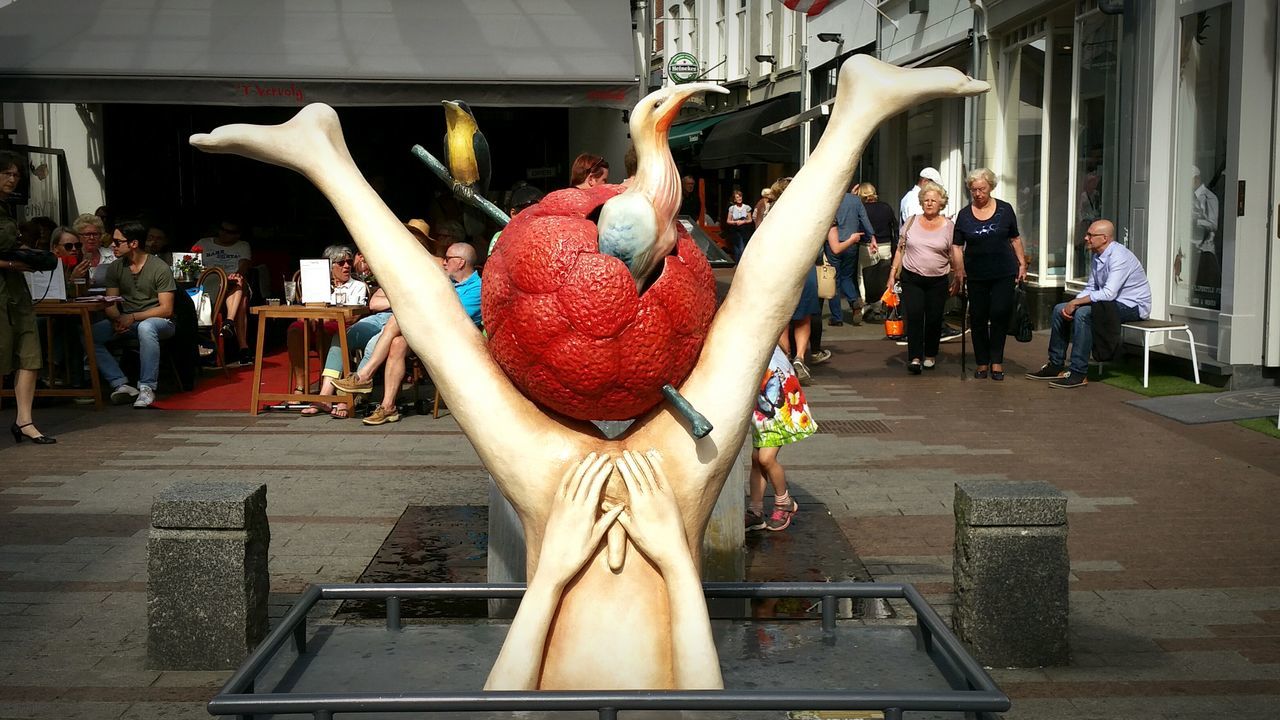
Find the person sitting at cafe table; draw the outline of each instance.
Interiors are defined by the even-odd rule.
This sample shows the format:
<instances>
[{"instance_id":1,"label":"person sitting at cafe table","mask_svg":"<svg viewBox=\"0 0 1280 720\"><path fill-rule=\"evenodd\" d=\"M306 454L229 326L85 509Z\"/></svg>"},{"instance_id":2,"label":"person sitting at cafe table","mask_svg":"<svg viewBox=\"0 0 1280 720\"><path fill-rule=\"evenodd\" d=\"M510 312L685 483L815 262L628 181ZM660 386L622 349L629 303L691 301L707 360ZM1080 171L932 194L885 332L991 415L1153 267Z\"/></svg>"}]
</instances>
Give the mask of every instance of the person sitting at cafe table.
<instances>
[{"instance_id":1,"label":"person sitting at cafe table","mask_svg":"<svg viewBox=\"0 0 1280 720\"><path fill-rule=\"evenodd\" d=\"M103 245L111 239L107 236L103 221L98 215L85 213L78 216L72 223L72 228L83 244L80 263L72 269L70 280L74 283L81 281L92 287L105 287L107 268L116 261L117 257L110 247Z\"/></svg>"},{"instance_id":2,"label":"person sitting at cafe table","mask_svg":"<svg viewBox=\"0 0 1280 720\"><path fill-rule=\"evenodd\" d=\"M52 335L52 370L55 384L65 376L72 387L84 387L84 351L79 317L66 316L49 318L49 324L40 326L54 328ZM71 298L74 287L71 282L71 273L81 261L82 241L70 226L57 226L49 233L52 252L61 261L63 277L67 284L66 293Z\"/></svg>"},{"instance_id":3,"label":"person sitting at cafe table","mask_svg":"<svg viewBox=\"0 0 1280 720\"><path fill-rule=\"evenodd\" d=\"M110 246L118 260L107 267L106 287L108 296L122 296L122 303L109 305L106 310L107 319L95 323L93 327L94 349L99 370L110 388L112 403L123 404L132 400L135 408L147 408L154 402L160 359L160 341L173 336L175 332L173 316L176 287L170 267L145 251L146 227L137 221L124 221L115 226ZM128 337L138 340L140 369L137 388L131 385L107 345L111 341Z\"/></svg>"},{"instance_id":4,"label":"person sitting at cafe table","mask_svg":"<svg viewBox=\"0 0 1280 720\"><path fill-rule=\"evenodd\" d=\"M369 379L385 361L384 381L384 394L382 402L364 422L370 426L399 421L396 400L407 369L408 346L400 333L398 324L389 308L384 291L378 290L370 297L369 308L374 313L359 320L348 329L347 338L349 350L363 349L357 369L347 379L363 376ZM341 375L342 361L340 344L336 340L331 342L324 369L319 394L330 395L338 392ZM430 226L424 221L415 219L406 223L406 227L428 253L435 255L440 246L430 233ZM307 416L317 415L324 409L324 405L314 405L301 413ZM366 388L362 385L356 392L369 392L373 385L370 379ZM329 411L337 417L347 416L334 408ZM442 266L447 262L443 256L439 256ZM342 385L341 391L352 392Z\"/></svg>"},{"instance_id":5,"label":"person sitting at cafe table","mask_svg":"<svg viewBox=\"0 0 1280 720\"><path fill-rule=\"evenodd\" d=\"M368 287L365 283L352 277L354 258L354 252L350 247L343 245L332 245L324 249L323 257L330 261L330 305L356 306L365 305L369 298ZM303 322L299 320L291 324L287 332L287 343L292 377L302 384L294 388L295 393L303 393L309 380L305 375L305 361L308 350L303 343ZM329 320L324 322L323 329L330 338L338 333L338 325L336 321ZM343 404L341 417L346 417L346 408Z\"/></svg>"},{"instance_id":6,"label":"person sitting at cafe table","mask_svg":"<svg viewBox=\"0 0 1280 720\"><path fill-rule=\"evenodd\" d=\"M250 245L243 237L242 224L232 219L225 219L220 222L216 235L200 240L201 260L204 267L220 267L227 275L227 285L224 302L226 322L231 326L239 345L239 359L242 364L252 364L254 352L249 348L248 329L248 317L252 296L251 286L244 280L250 269L252 254Z\"/></svg>"},{"instance_id":7,"label":"person sitting at cafe table","mask_svg":"<svg viewBox=\"0 0 1280 720\"><path fill-rule=\"evenodd\" d=\"M346 377L332 380L332 385L344 393L371 393L373 385L373 376L385 361L383 399L371 415L362 421L367 425L379 425L389 422L397 422L400 418L396 401L406 370L409 347L400 332L398 323L393 316L383 329L372 351L366 353L356 371ZM481 311L481 275L474 270L475 250L470 244L460 242L449 246L444 259L444 267L453 284L463 308L478 328L482 328Z\"/></svg>"}]
</instances>

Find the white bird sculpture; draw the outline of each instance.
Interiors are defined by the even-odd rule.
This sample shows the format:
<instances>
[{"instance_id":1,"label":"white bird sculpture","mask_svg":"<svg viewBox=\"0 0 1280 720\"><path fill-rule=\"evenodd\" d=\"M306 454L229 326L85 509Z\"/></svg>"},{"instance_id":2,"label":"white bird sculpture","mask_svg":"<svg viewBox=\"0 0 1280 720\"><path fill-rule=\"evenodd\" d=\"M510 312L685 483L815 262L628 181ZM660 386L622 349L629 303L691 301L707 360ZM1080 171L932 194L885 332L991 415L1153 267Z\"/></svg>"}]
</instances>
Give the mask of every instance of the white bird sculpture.
<instances>
[{"instance_id":1,"label":"white bird sculpture","mask_svg":"<svg viewBox=\"0 0 1280 720\"><path fill-rule=\"evenodd\" d=\"M625 191L603 204L597 223L600 252L619 258L627 265L640 291L653 271L673 249L676 243L675 215L681 200L680 177L668 145L668 132L680 108L689 97L701 92L729 93L726 89L713 83L690 83L660 89L643 98L632 111L629 126L637 157L637 172Z\"/></svg>"}]
</instances>

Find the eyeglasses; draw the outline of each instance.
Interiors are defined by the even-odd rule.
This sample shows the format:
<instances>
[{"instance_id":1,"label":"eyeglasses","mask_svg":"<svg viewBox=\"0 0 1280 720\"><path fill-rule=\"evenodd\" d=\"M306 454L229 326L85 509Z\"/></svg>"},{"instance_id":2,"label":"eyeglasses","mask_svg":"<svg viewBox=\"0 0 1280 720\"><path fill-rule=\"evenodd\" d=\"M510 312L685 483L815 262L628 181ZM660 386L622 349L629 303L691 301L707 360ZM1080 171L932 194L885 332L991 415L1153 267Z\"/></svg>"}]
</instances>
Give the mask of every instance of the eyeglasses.
<instances>
[{"instance_id":1,"label":"eyeglasses","mask_svg":"<svg viewBox=\"0 0 1280 720\"><path fill-rule=\"evenodd\" d=\"M606 169L609 167L607 161L602 157L595 163L590 167L587 173L588 176L594 175L596 171L602 167Z\"/></svg>"},{"instance_id":2,"label":"eyeglasses","mask_svg":"<svg viewBox=\"0 0 1280 720\"><path fill-rule=\"evenodd\" d=\"M446 255L444 259L447 260L445 261L456 259L463 260L465 259L461 256L452 256Z\"/></svg>"},{"instance_id":3,"label":"eyeglasses","mask_svg":"<svg viewBox=\"0 0 1280 720\"><path fill-rule=\"evenodd\" d=\"M111 239L110 245L113 247L121 245L126 245L131 241L127 239Z\"/></svg>"},{"instance_id":4,"label":"eyeglasses","mask_svg":"<svg viewBox=\"0 0 1280 720\"><path fill-rule=\"evenodd\" d=\"M102 233L94 231L85 231L76 233L78 237L83 239L96 238L100 238L102 235Z\"/></svg>"},{"instance_id":5,"label":"eyeglasses","mask_svg":"<svg viewBox=\"0 0 1280 720\"><path fill-rule=\"evenodd\" d=\"M335 262L334 265L341 266L345 266L350 267L353 263L351 259L347 259Z\"/></svg>"},{"instance_id":6,"label":"eyeglasses","mask_svg":"<svg viewBox=\"0 0 1280 720\"><path fill-rule=\"evenodd\" d=\"M78 250L82 248L82 243L76 242L78 243L62 243L61 245L64 249L69 250Z\"/></svg>"},{"instance_id":7,"label":"eyeglasses","mask_svg":"<svg viewBox=\"0 0 1280 720\"><path fill-rule=\"evenodd\" d=\"M10 177L16 179L21 177L21 173L17 171L4 171L0 172L0 176Z\"/></svg>"},{"instance_id":8,"label":"eyeglasses","mask_svg":"<svg viewBox=\"0 0 1280 720\"><path fill-rule=\"evenodd\" d=\"M1087 238L1103 237L1107 237L1107 235L1103 233L1091 233L1087 232L1083 235Z\"/></svg>"}]
</instances>

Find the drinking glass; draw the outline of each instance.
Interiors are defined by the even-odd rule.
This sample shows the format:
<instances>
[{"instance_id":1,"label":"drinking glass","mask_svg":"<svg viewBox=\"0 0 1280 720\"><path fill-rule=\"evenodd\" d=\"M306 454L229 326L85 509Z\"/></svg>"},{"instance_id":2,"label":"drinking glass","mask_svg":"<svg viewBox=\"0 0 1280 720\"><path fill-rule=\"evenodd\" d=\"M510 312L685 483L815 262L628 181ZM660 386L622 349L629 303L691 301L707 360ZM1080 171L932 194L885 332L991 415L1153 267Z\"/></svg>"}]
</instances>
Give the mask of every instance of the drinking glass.
<instances>
[{"instance_id":1,"label":"drinking glass","mask_svg":"<svg viewBox=\"0 0 1280 720\"><path fill-rule=\"evenodd\" d=\"M284 284L285 302L290 305L295 304L297 296L297 286L295 281L286 281Z\"/></svg>"},{"instance_id":2,"label":"drinking glass","mask_svg":"<svg viewBox=\"0 0 1280 720\"><path fill-rule=\"evenodd\" d=\"M344 288L334 289L333 296L334 305L342 306L347 304L348 291Z\"/></svg>"}]
</instances>

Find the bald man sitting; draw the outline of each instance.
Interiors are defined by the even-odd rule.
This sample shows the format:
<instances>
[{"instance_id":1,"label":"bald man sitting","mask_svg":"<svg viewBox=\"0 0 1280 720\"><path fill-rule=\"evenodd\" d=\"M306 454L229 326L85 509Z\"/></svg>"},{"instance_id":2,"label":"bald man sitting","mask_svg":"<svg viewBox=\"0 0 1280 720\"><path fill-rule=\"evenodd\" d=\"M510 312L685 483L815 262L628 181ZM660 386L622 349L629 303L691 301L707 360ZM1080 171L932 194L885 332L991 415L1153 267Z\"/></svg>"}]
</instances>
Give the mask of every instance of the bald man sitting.
<instances>
[{"instance_id":1,"label":"bald man sitting","mask_svg":"<svg viewBox=\"0 0 1280 720\"><path fill-rule=\"evenodd\" d=\"M1150 316L1152 297L1149 283L1139 259L1124 246L1114 242L1115 228L1111 221L1100 219L1090 225L1084 237L1085 245L1093 255L1089 279L1084 289L1070 302L1057 304L1054 309L1047 364L1038 371L1026 374L1029 379L1049 381L1053 388L1072 389L1087 385L1088 362L1093 345L1093 305L1111 302L1121 323L1146 319ZM1064 371L1064 364L1068 342L1071 347L1070 365Z\"/></svg>"}]
</instances>

